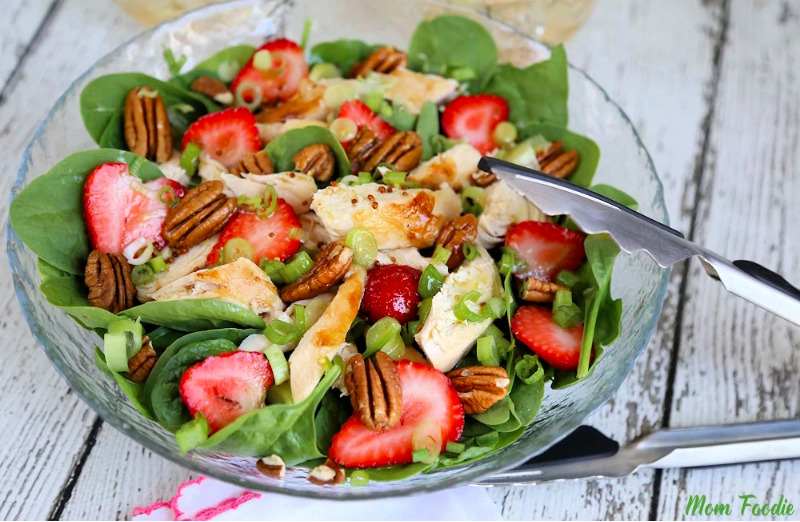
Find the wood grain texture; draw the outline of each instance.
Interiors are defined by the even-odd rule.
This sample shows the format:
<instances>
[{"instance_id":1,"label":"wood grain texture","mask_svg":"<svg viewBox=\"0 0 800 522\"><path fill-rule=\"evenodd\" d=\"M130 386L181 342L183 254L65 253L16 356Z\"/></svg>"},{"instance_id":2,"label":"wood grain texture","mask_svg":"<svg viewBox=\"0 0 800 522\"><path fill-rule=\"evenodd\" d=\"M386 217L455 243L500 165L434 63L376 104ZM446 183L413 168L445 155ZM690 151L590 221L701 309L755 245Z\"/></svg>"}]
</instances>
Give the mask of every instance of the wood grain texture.
<instances>
[{"instance_id":1,"label":"wood grain texture","mask_svg":"<svg viewBox=\"0 0 800 522\"><path fill-rule=\"evenodd\" d=\"M797 74L800 57L800 7L796 3L732 1L727 42L722 59L720 81L710 138L708 169L703 181L696 240L729 259L750 259L780 272L796 285L800 280L800 236L797 232L800 210L796 203L800 188L800 86ZM670 424L676 427L790 418L800 416L800 329L731 295L705 275L699 264L693 264L689 276L683 326ZM739 494L754 493L762 501L777 502L781 494L800 505L800 460L701 470L667 471L658 513L661 518L686 518L685 509L689 494L705 494L715 502L731 502L735 518L753 518L739 513Z\"/></svg>"},{"instance_id":2,"label":"wood grain texture","mask_svg":"<svg viewBox=\"0 0 800 522\"><path fill-rule=\"evenodd\" d=\"M2 32L0 32L0 94L7 92L5 85L18 68L20 63L29 52L33 43L43 26L47 24L56 6L56 0L4 0L2 7ZM4 96L0 96L1 104Z\"/></svg>"}]
</instances>

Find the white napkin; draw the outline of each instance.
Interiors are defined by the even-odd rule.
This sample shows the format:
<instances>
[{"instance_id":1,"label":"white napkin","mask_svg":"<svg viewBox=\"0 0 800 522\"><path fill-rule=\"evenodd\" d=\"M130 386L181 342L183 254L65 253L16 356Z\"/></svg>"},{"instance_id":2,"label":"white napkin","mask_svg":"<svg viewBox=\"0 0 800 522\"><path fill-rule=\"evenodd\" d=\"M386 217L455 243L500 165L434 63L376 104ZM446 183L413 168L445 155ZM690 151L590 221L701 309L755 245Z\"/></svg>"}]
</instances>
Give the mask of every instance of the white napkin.
<instances>
[{"instance_id":1,"label":"white napkin","mask_svg":"<svg viewBox=\"0 0 800 522\"><path fill-rule=\"evenodd\" d=\"M212 521L267 520L478 520L495 521L502 520L496 506L483 488L468 486L420 496L349 502L301 499L278 494L256 493L206 477L201 477L181 485L173 498L168 501L159 501L147 507L138 507L133 510L133 521L166 521L185 520Z\"/></svg>"}]
</instances>

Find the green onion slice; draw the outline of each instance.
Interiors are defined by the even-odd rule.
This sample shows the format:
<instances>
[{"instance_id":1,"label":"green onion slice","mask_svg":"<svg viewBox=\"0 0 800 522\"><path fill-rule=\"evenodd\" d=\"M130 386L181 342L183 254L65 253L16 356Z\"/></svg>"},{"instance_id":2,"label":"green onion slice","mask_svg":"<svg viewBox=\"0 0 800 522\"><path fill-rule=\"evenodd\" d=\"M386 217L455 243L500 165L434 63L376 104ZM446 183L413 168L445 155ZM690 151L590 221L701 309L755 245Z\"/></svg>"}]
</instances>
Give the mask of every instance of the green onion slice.
<instances>
[{"instance_id":1,"label":"green onion slice","mask_svg":"<svg viewBox=\"0 0 800 522\"><path fill-rule=\"evenodd\" d=\"M287 381L289 376L289 369L287 361L284 354L277 345L271 344L264 352L269 362L274 378L274 384L279 385Z\"/></svg>"},{"instance_id":2,"label":"green onion slice","mask_svg":"<svg viewBox=\"0 0 800 522\"><path fill-rule=\"evenodd\" d=\"M309 77L312 81L317 82L324 79L335 78L341 77L341 73L338 67L332 63L318 63L311 67L309 73Z\"/></svg>"},{"instance_id":3,"label":"green onion slice","mask_svg":"<svg viewBox=\"0 0 800 522\"><path fill-rule=\"evenodd\" d=\"M309 18L304 19L304 25L302 34L301 39L300 46L302 49L306 48L312 27L313 21Z\"/></svg>"},{"instance_id":4,"label":"green onion slice","mask_svg":"<svg viewBox=\"0 0 800 522\"><path fill-rule=\"evenodd\" d=\"M430 313L432 305L432 298L426 298L421 301L419 305L418 310L419 321L424 324L428 317Z\"/></svg>"},{"instance_id":5,"label":"green onion slice","mask_svg":"<svg viewBox=\"0 0 800 522\"><path fill-rule=\"evenodd\" d=\"M136 321L129 319L121 319L113 322L108 325L108 332L113 334L120 333L130 333L127 357L129 359L141 349L144 335L144 329L137 317Z\"/></svg>"},{"instance_id":6,"label":"green onion slice","mask_svg":"<svg viewBox=\"0 0 800 522\"><path fill-rule=\"evenodd\" d=\"M304 251L300 251L292 257L286 265L280 271L280 277L285 284L288 284L294 282L308 272L315 264L308 253Z\"/></svg>"},{"instance_id":7,"label":"green onion slice","mask_svg":"<svg viewBox=\"0 0 800 522\"><path fill-rule=\"evenodd\" d=\"M187 176L191 177L195 175L198 166L199 158L202 152L201 147L194 142L190 142L183 151L180 158L180 167L185 171Z\"/></svg>"},{"instance_id":8,"label":"green onion slice","mask_svg":"<svg viewBox=\"0 0 800 522\"><path fill-rule=\"evenodd\" d=\"M500 366L500 360L497 346L493 337L489 336L478 338L477 345L477 356L482 366Z\"/></svg>"},{"instance_id":9,"label":"green onion slice","mask_svg":"<svg viewBox=\"0 0 800 522\"><path fill-rule=\"evenodd\" d=\"M231 263L243 257L252 261L255 256L254 248L248 240L241 238L231 238L224 246L222 252L222 260L223 264Z\"/></svg>"},{"instance_id":10,"label":"green onion slice","mask_svg":"<svg viewBox=\"0 0 800 522\"><path fill-rule=\"evenodd\" d=\"M418 462L431 463L437 459L443 446L441 428L439 422L427 421L421 424L414 432L412 436L412 445L414 462Z\"/></svg>"},{"instance_id":11,"label":"green onion slice","mask_svg":"<svg viewBox=\"0 0 800 522\"><path fill-rule=\"evenodd\" d=\"M302 336L307 330L308 326L306 323L306 319L305 306L301 305L294 305L294 313L295 323Z\"/></svg>"},{"instance_id":12,"label":"green onion slice","mask_svg":"<svg viewBox=\"0 0 800 522\"><path fill-rule=\"evenodd\" d=\"M262 203L262 199L259 197L249 197L243 194L238 197L236 202L238 207L242 210L253 211L257 210Z\"/></svg>"},{"instance_id":13,"label":"green onion slice","mask_svg":"<svg viewBox=\"0 0 800 522\"><path fill-rule=\"evenodd\" d=\"M359 265L363 267L368 267L373 264L377 256L378 249L377 242L373 234L367 230L355 228L348 233L346 240L346 245L354 252L354 261Z\"/></svg>"},{"instance_id":14,"label":"green onion slice","mask_svg":"<svg viewBox=\"0 0 800 522\"><path fill-rule=\"evenodd\" d=\"M355 470L351 472L350 479L350 485L354 487L359 487L368 485L370 480L368 472L363 470Z\"/></svg>"},{"instance_id":15,"label":"green onion slice","mask_svg":"<svg viewBox=\"0 0 800 522\"><path fill-rule=\"evenodd\" d=\"M264 334L268 340L277 345L286 345L298 339L299 331L296 326L281 320L275 319L267 325Z\"/></svg>"},{"instance_id":16,"label":"green onion slice","mask_svg":"<svg viewBox=\"0 0 800 522\"><path fill-rule=\"evenodd\" d=\"M433 264L429 264L422 272L418 285L418 291L422 299L427 299L432 297L439 292L444 282L444 277Z\"/></svg>"},{"instance_id":17,"label":"green onion slice","mask_svg":"<svg viewBox=\"0 0 800 522\"><path fill-rule=\"evenodd\" d=\"M159 256L152 257L148 262L154 273L159 273L164 272L167 268L166 263L161 255L157 255Z\"/></svg>"},{"instance_id":18,"label":"green onion slice","mask_svg":"<svg viewBox=\"0 0 800 522\"><path fill-rule=\"evenodd\" d=\"M467 242L462 245L462 252L466 260L471 261L475 259L478 253L476 248L471 243Z\"/></svg>"},{"instance_id":19,"label":"green onion slice","mask_svg":"<svg viewBox=\"0 0 800 522\"><path fill-rule=\"evenodd\" d=\"M275 188L271 185L266 185L264 195L263 204L259 205L256 211L256 215L261 218L267 218L273 214L277 207L278 197Z\"/></svg>"},{"instance_id":20,"label":"green onion slice","mask_svg":"<svg viewBox=\"0 0 800 522\"><path fill-rule=\"evenodd\" d=\"M128 371L128 344L133 342L133 335L131 332L122 331L114 333L108 333L104 334L104 351L106 362L110 370L120 373Z\"/></svg>"},{"instance_id":21,"label":"green onion slice","mask_svg":"<svg viewBox=\"0 0 800 522\"><path fill-rule=\"evenodd\" d=\"M390 171L383 175L382 178L384 184L389 185L397 186L399 187L404 185L406 180L406 173L398 171Z\"/></svg>"},{"instance_id":22,"label":"green onion slice","mask_svg":"<svg viewBox=\"0 0 800 522\"><path fill-rule=\"evenodd\" d=\"M263 99L263 92L261 87L258 83L251 81L244 81L236 88L235 97L236 106L241 106L245 107L252 112L260 106ZM250 92L251 100L249 102L245 100L245 94Z\"/></svg>"},{"instance_id":23,"label":"green onion slice","mask_svg":"<svg viewBox=\"0 0 800 522\"><path fill-rule=\"evenodd\" d=\"M359 172L358 175L359 184L365 184L372 183L376 180L375 179L371 173L367 172Z\"/></svg>"},{"instance_id":24,"label":"green onion slice","mask_svg":"<svg viewBox=\"0 0 800 522\"><path fill-rule=\"evenodd\" d=\"M556 292L553 304L553 320L559 326L564 329L571 328L580 324L583 320L583 315L579 307L573 303L571 291L561 290Z\"/></svg>"},{"instance_id":25,"label":"green onion slice","mask_svg":"<svg viewBox=\"0 0 800 522\"><path fill-rule=\"evenodd\" d=\"M368 92L364 98L364 102L371 111L376 113L380 110L382 106L384 101L383 92L379 90Z\"/></svg>"},{"instance_id":26,"label":"green onion slice","mask_svg":"<svg viewBox=\"0 0 800 522\"><path fill-rule=\"evenodd\" d=\"M500 297L493 297L481 308L481 315L485 318L489 318L496 319L502 317L506 312L506 303L504 298Z\"/></svg>"},{"instance_id":27,"label":"green onion slice","mask_svg":"<svg viewBox=\"0 0 800 522\"><path fill-rule=\"evenodd\" d=\"M195 414L194 419L182 425L176 432L175 437L181 453L185 453L197 447L201 444L208 438L210 431L210 427L205 417L201 411Z\"/></svg>"},{"instance_id":28,"label":"green onion slice","mask_svg":"<svg viewBox=\"0 0 800 522\"><path fill-rule=\"evenodd\" d=\"M580 282L581 282L581 278L575 273L571 271L567 270L562 270L557 274L555 281L557 284L571 288Z\"/></svg>"},{"instance_id":29,"label":"green onion slice","mask_svg":"<svg viewBox=\"0 0 800 522\"><path fill-rule=\"evenodd\" d=\"M133 267L131 274L131 278L134 285L137 286L145 285L153 281L155 276L155 272L151 266L147 264L141 264Z\"/></svg>"},{"instance_id":30,"label":"green onion slice","mask_svg":"<svg viewBox=\"0 0 800 522\"><path fill-rule=\"evenodd\" d=\"M181 201L176 195L174 189L170 186L164 186L159 192L159 200L163 203L171 207L175 206Z\"/></svg>"},{"instance_id":31,"label":"green onion slice","mask_svg":"<svg viewBox=\"0 0 800 522\"><path fill-rule=\"evenodd\" d=\"M467 304L471 302L474 303L478 301L481 297L481 293L475 290L472 290L466 294L459 300L454 309L454 313L457 319L469 322L480 322L488 319L484 315L474 312L468 308Z\"/></svg>"},{"instance_id":32,"label":"green onion slice","mask_svg":"<svg viewBox=\"0 0 800 522\"><path fill-rule=\"evenodd\" d=\"M219 78L222 82L227 83L231 82L236 76L241 68L240 64L234 60L223 62L217 67L217 74Z\"/></svg>"},{"instance_id":33,"label":"green onion slice","mask_svg":"<svg viewBox=\"0 0 800 522\"><path fill-rule=\"evenodd\" d=\"M451 251L441 245L437 245L434 251L432 258L432 263L435 265L445 265L449 259L451 255Z\"/></svg>"},{"instance_id":34,"label":"green onion slice","mask_svg":"<svg viewBox=\"0 0 800 522\"><path fill-rule=\"evenodd\" d=\"M381 351L387 354L392 360L397 361L401 360L404 354L406 346L402 336L403 335L396 335L387 343L381 348Z\"/></svg>"},{"instance_id":35,"label":"green onion slice","mask_svg":"<svg viewBox=\"0 0 800 522\"><path fill-rule=\"evenodd\" d=\"M272 281L275 285L284 284L284 282L281 276L281 270L286 266L283 262L276 260L272 260L264 258L259 262L259 266Z\"/></svg>"},{"instance_id":36,"label":"green onion slice","mask_svg":"<svg viewBox=\"0 0 800 522\"><path fill-rule=\"evenodd\" d=\"M455 454L460 454L464 452L467 447L463 444L459 443L450 441L448 441L445 448L447 452Z\"/></svg>"},{"instance_id":37,"label":"green onion slice","mask_svg":"<svg viewBox=\"0 0 800 522\"><path fill-rule=\"evenodd\" d=\"M401 325L396 319L389 317L384 317L379 320L366 331L366 350L363 354L364 358L368 358L381 350L395 338L400 336Z\"/></svg>"}]
</instances>

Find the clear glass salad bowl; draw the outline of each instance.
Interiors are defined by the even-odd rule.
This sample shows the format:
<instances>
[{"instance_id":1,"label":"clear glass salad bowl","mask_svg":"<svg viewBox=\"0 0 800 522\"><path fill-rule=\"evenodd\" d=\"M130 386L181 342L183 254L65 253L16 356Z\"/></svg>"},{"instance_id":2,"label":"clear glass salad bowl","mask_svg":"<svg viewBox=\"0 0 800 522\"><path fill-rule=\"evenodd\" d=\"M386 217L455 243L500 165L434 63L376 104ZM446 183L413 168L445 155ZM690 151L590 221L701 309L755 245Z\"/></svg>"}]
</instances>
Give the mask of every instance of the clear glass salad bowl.
<instances>
[{"instance_id":1,"label":"clear glass salad bowl","mask_svg":"<svg viewBox=\"0 0 800 522\"><path fill-rule=\"evenodd\" d=\"M591 377L565 390L548 390L540 413L520 439L509 447L470 464L394 482L372 482L366 487L318 487L306 481L307 470L291 469L283 482L260 475L251 460L206 452L179 453L173 435L141 416L118 389L117 384L99 371L93 363L93 349L100 341L94 333L80 328L70 317L48 304L37 288L41 281L36 268L36 257L8 226L8 251L18 299L33 333L60 374L69 384L104 420L154 452L192 470L252 489L316 498L353 499L415 494L465 484L514 466L539 453L568 434L615 393L646 346L659 318L669 275L643 254L621 256L615 268L611 295L623 298L622 337L606 350ZM120 71L141 71L164 79L169 74L161 54L165 45L188 57L187 68L222 48L241 43L259 44L269 37L285 35L299 41L305 18L314 20L310 43L350 37L405 48L418 21L446 13L459 13L483 22L495 36L502 61L525 65L547 57L548 49L511 28L473 11L434 1L377 2L370 0L241 0L194 11L142 34L108 54L70 86L54 106L25 151L11 197L70 153L96 147L83 127L79 111L79 95L83 87L94 77ZM595 139L603 154L595 181L621 187L639 202L639 211L666 224L668 220L662 189L651 160L629 119L596 83L582 71L574 67L569 70L570 94L569 99L570 129Z\"/></svg>"}]
</instances>

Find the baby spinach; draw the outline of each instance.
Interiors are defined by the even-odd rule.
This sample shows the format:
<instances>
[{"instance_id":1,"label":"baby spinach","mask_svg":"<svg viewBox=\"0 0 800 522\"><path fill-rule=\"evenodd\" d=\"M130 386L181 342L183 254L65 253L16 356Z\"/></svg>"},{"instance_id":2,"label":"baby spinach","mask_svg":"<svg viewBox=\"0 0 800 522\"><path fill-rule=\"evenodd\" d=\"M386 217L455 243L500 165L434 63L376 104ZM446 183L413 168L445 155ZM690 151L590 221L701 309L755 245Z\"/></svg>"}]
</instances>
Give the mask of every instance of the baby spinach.
<instances>
[{"instance_id":1,"label":"baby spinach","mask_svg":"<svg viewBox=\"0 0 800 522\"><path fill-rule=\"evenodd\" d=\"M578 379L577 376L576 371L567 371L555 370L550 367L552 371L552 375L551 390L559 390L567 388L592 375L597 364L603 353L603 349L596 345L594 346L594 358L592 361L588 371L582 379Z\"/></svg>"},{"instance_id":2,"label":"baby spinach","mask_svg":"<svg viewBox=\"0 0 800 522\"><path fill-rule=\"evenodd\" d=\"M435 464L423 463L414 463L410 464L380 467L367 470L370 481L381 482L387 482L401 480L411 477L424 472L432 468Z\"/></svg>"},{"instance_id":3,"label":"baby spinach","mask_svg":"<svg viewBox=\"0 0 800 522\"><path fill-rule=\"evenodd\" d=\"M222 452L243 456L260 457L276 454L281 456L287 466L293 466L310 460L325 457L318 448L316 439L315 414L318 405L342 371L340 365L333 365L309 396L296 404L273 404L244 415L214 434L200 446Z\"/></svg>"},{"instance_id":4,"label":"baby spinach","mask_svg":"<svg viewBox=\"0 0 800 522\"><path fill-rule=\"evenodd\" d=\"M433 137L439 135L439 114L438 109L433 102L428 101L423 106L418 117L415 130L422 140L423 146L423 154L420 161L425 161L433 157L435 154L434 146L432 142Z\"/></svg>"},{"instance_id":5,"label":"baby spinach","mask_svg":"<svg viewBox=\"0 0 800 522\"><path fill-rule=\"evenodd\" d=\"M60 269L54 266L40 258L38 258L37 263L37 270L41 277L43 282L53 278L66 277L70 277L71 274Z\"/></svg>"},{"instance_id":6,"label":"baby spinach","mask_svg":"<svg viewBox=\"0 0 800 522\"><path fill-rule=\"evenodd\" d=\"M123 162L131 165L134 160L144 161L136 174L146 182L163 176L156 165L130 152L111 149L99 149L75 153L62 160L46 173L32 180L12 201L9 212L10 223L27 247L51 266L74 275L83 275L86 259L91 251L83 217L83 190L85 180L96 166L110 162Z\"/></svg>"},{"instance_id":7,"label":"baby spinach","mask_svg":"<svg viewBox=\"0 0 800 522\"><path fill-rule=\"evenodd\" d=\"M629 208L634 211L638 209L638 202L633 197L621 190L609 185L601 184L590 186L590 190L606 197Z\"/></svg>"},{"instance_id":8,"label":"baby spinach","mask_svg":"<svg viewBox=\"0 0 800 522\"><path fill-rule=\"evenodd\" d=\"M385 102L392 109L388 111L380 110L379 115L397 131L410 131L415 129L417 119L417 115L407 112L404 108L402 104L398 104Z\"/></svg>"},{"instance_id":9,"label":"baby spinach","mask_svg":"<svg viewBox=\"0 0 800 522\"><path fill-rule=\"evenodd\" d=\"M469 92L478 92L488 83L497 66L498 52L493 37L480 23L462 16L444 15L420 23L413 34L408 51L408 68L415 71L448 75L456 70L469 70L475 77L467 81Z\"/></svg>"},{"instance_id":10,"label":"baby spinach","mask_svg":"<svg viewBox=\"0 0 800 522\"><path fill-rule=\"evenodd\" d=\"M202 61L189 71L181 74L175 74L173 78L169 80L169 83L188 90L194 80L201 76L208 76L222 80L225 84L230 83L229 79L220 78L218 71L223 64L230 64L239 70L245 66L255 52L256 48L250 45L243 44L227 48L220 51L205 60Z\"/></svg>"},{"instance_id":11,"label":"baby spinach","mask_svg":"<svg viewBox=\"0 0 800 522\"><path fill-rule=\"evenodd\" d=\"M154 349L159 356L174 342L178 339L185 336L185 332L174 330L170 328L161 326L147 333L147 335Z\"/></svg>"},{"instance_id":12,"label":"baby spinach","mask_svg":"<svg viewBox=\"0 0 800 522\"><path fill-rule=\"evenodd\" d=\"M336 161L336 172L335 177L342 177L350 174L350 164L347 155L339 142L328 129L317 126L309 126L292 130L282 134L268 144L265 149L277 172L288 172L296 168L293 158L299 151L310 145L317 144L325 144L330 146Z\"/></svg>"},{"instance_id":13,"label":"baby spinach","mask_svg":"<svg viewBox=\"0 0 800 522\"><path fill-rule=\"evenodd\" d=\"M173 432L192 419L180 396L179 388L181 379L188 368L210 357L237 350L237 345L226 339L211 339L192 343L185 346L178 353L171 357L160 371L150 397L150 404L155 417L162 426ZM143 396L146 389L146 384L143 388Z\"/></svg>"},{"instance_id":14,"label":"baby spinach","mask_svg":"<svg viewBox=\"0 0 800 522\"><path fill-rule=\"evenodd\" d=\"M566 54L562 45L552 48L550 59L521 69L509 64L499 66L482 92L502 96L509 104L509 118L520 130L533 123L547 123L564 128L568 122L568 67Z\"/></svg>"},{"instance_id":15,"label":"baby spinach","mask_svg":"<svg viewBox=\"0 0 800 522\"><path fill-rule=\"evenodd\" d=\"M75 319L84 327L90 329L100 328L106 329L108 324L119 319L116 315L101 308L94 307L90 305L86 296L88 292L83 282L76 277L70 275L66 277L51 278L43 282L39 288L49 303L56 306Z\"/></svg>"},{"instance_id":16,"label":"baby spinach","mask_svg":"<svg viewBox=\"0 0 800 522\"><path fill-rule=\"evenodd\" d=\"M104 147L123 149L128 148L124 139L123 118L126 97L131 90L138 87L147 87L159 93L167 109L175 143L180 143L182 137L189 125L203 115L221 109L218 105L206 97L195 93L176 85L170 84L141 73L116 73L96 78L86 85L80 95L80 109L85 128L95 142Z\"/></svg>"},{"instance_id":17,"label":"baby spinach","mask_svg":"<svg viewBox=\"0 0 800 522\"><path fill-rule=\"evenodd\" d=\"M189 332L240 326L264 329L266 324L257 314L242 306L215 299L179 299L164 301L153 301L125 310L120 314L133 318L141 318L142 322L164 326L177 330Z\"/></svg>"},{"instance_id":18,"label":"baby spinach","mask_svg":"<svg viewBox=\"0 0 800 522\"><path fill-rule=\"evenodd\" d=\"M565 151L576 150L579 154L579 161L577 169L569 176L568 180L583 187L589 187L597 169L600 158L600 150L596 143L589 138L579 135L559 126L546 123L532 123L520 130L520 137L524 139L538 135L542 135L547 140L553 142L559 140L563 142Z\"/></svg>"},{"instance_id":19,"label":"baby spinach","mask_svg":"<svg viewBox=\"0 0 800 522\"><path fill-rule=\"evenodd\" d=\"M99 369L105 374L110 376L115 380L122 391L128 398L133 406L146 418L152 421L156 420L152 412L147 405L144 393L144 384L132 382L119 373L113 371L107 366L103 352L96 346L94 360Z\"/></svg>"},{"instance_id":20,"label":"baby spinach","mask_svg":"<svg viewBox=\"0 0 800 522\"><path fill-rule=\"evenodd\" d=\"M311 48L309 63L312 65L319 63L331 63L337 65L344 76L346 76L356 63L362 61L366 58L375 50L383 46L379 44L375 45L370 45L360 40L352 39L341 39L336 41L325 42L317 44Z\"/></svg>"},{"instance_id":21,"label":"baby spinach","mask_svg":"<svg viewBox=\"0 0 800 522\"><path fill-rule=\"evenodd\" d=\"M345 398L341 398L338 390L331 389L324 395L314 419L317 444L320 453L327 454L330 448L333 436L340 431L342 426L352 414L353 410L349 401Z\"/></svg>"}]
</instances>

